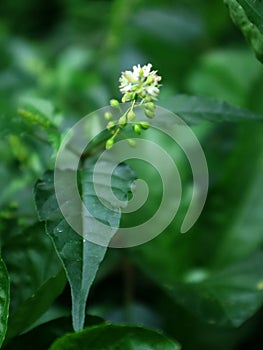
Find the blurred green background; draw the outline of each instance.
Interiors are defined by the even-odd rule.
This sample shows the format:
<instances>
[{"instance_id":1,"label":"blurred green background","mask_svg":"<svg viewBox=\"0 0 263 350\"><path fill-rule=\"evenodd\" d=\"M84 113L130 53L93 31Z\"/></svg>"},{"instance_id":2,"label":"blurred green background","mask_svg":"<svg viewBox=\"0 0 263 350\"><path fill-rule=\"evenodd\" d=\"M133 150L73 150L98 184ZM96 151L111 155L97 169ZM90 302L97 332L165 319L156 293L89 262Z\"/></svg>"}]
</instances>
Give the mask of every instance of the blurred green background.
<instances>
[{"instance_id":1,"label":"blurred green background","mask_svg":"<svg viewBox=\"0 0 263 350\"><path fill-rule=\"evenodd\" d=\"M41 1L31 0L1 0L0 5L0 130L0 227L3 242L37 221L32 192L34 183L46 168L53 167L52 149L45 144L47 136L38 133L22 123L17 114L22 99L28 97L48 100L54 108L54 118L62 120L61 131L85 115L108 104L111 98L119 98L118 81L121 71L132 68L134 64L152 63L162 77L162 85L159 102L163 105L178 93L210 97L263 114L263 70L241 33L232 22L223 1L187 0L118 0L112 1L54 0ZM114 322L129 322L158 328L181 343L184 349L230 350L261 349L263 320L262 291L256 291L255 284L263 274L263 260L260 254L263 244L263 191L262 187L263 155L262 122L212 123L199 120L193 123L193 129L203 146L209 166L210 184L208 200L200 220L186 236L176 234L187 203L187 192L185 206L165 233L146 245L121 251L110 249L99 273L89 301L88 312ZM148 170L153 190L152 208L161 196L155 182L157 175ZM68 310L70 306L69 291L67 287L57 302ZM185 187L190 189L191 175L184 161L179 161L184 171ZM38 336L32 332L18 338L20 344L27 344ZM207 290L219 293L212 302L206 299ZM145 168L135 164L136 173L143 175ZM168 142L160 137L159 142L174 151ZM196 284L188 288L187 282Z\"/></svg>"}]
</instances>

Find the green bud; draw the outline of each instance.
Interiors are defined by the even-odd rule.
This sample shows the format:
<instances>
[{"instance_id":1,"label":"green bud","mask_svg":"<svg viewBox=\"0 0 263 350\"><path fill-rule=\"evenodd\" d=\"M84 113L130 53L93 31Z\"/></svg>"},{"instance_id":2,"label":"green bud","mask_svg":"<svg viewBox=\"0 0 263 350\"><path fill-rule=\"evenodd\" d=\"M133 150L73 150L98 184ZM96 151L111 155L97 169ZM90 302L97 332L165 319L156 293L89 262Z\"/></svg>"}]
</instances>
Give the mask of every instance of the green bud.
<instances>
[{"instance_id":1,"label":"green bud","mask_svg":"<svg viewBox=\"0 0 263 350\"><path fill-rule=\"evenodd\" d=\"M155 110L156 106L153 102L147 102L145 105L146 109L153 111Z\"/></svg>"},{"instance_id":2,"label":"green bud","mask_svg":"<svg viewBox=\"0 0 263 350\"><path fill-rule=\"evenodd\" d=\"M129 93L126 93L122 98L122 102L125 103L130 101L131 99L131 95L133 94Z\"/></svg>"},{"instance_id":3,"label":"green bud","mask_svg":"<svg viewBox=\"0 0 263 350\"><path fill-rule=\"evenodd\" d=\"M106 112L104 115L105 119L108 120L112 119L112 113L110 112Z\"/></svg>"},{"instance_id":4,"label":"green bud","mask_svg":"<svg viewBox=\"0 0 263 350\"><path fill-rule=\"evenodd\" d=\"M154 82L154 78L152 76L148 76L146 80L146 84L150 84L149 85L153 83Z\"/></svg>"},{"instance_id":5,"label":"green bud","mask_svg":"<svg viewBox=\"0 0 263 350\"><path fill-rule=\"evenodd\" d=\"M107 129L111 129L112 128L117 125L116 124L116 123L112 121L110 121L107 125Z\"/></svg>"},{"instance_id":6,"label":"green bud","mask_svg":"<svg viewBox=\"0 0 263 350\"><path fill-rule=\"evenodd\" d=\"M122 97L122 101L123 103L135 100L136 98L136 93L138 92L128 92Z\"/></svg>"},{"instance_id":7,"label":"green bud","mask_svg":"<svg viewBox=\"0 0 263 350\"><path fill-rule=\"evenodd\" d=\"M127 139L128 142L130 146L135 147L136 145L136 141L132 139Z\"/></svg>"},{"instance_id":8,"label":"green bud","mask_svg":"<svg viewBox=\"0 0 263 350\"><path fill-rule=\"evenodd\" d=\"M127 123L127 119L125 115L121 116L123 117L120 117L118 122L119 126L125 126Z\"/></svg>"},{"instance_id":9,"label":"green bud","mask_svg":"<svg viewBox=\"0 0 263 350\"><path fill-rule=\"evenodd\" d=\"M151 125L147 122L140 122L140 126L144 129L148 129L150 126Z\"/></svg>"},{"instance_id":10,"label":"green bud","mask_svg":"<svg viewBox=\"0 0 263 350\"><path fill-rule=\"evenodd\" d=\"M140 68L139 73L140 78L144 78L144 72L142 68L141 70Z\"/></svg>"},{"instance_id":11,"label":"green bud","mask_svg":"<svg viewBox=\"0 0 263 350\"><path fill-rule=\"evenodd\" d=\"M133 127L134 131L139 135L141 134L141 126L139 124L135 124Z\"/></svg>"},{"instance_id":12,"label":"green bud","mask_svg":"<svg viewBox=\"0 0 263 350\"><path fill-rule=\"evenodd\" d=\"M111 99L110 101L110 105L115 108L117 107L118 109L119 105L119 101L115 99Z\"/></svg>"},{"instance_id":13,"label":"green bud","mask_svg":"<svg viewBox=\"0 0 263 350\"><path fill-rule=\"evenodd\" d=\"M144 110L145 115L149 118L153 118L155 115L154 111L147 109Z\"/></svg>"},{"instance_id":14,"label":"green bud","mask_svg":"<svg viewBox=\"0 0 263 350\"><path fill-rule=\"evenodd\" d=\"M136 117L136 116L133 110L130 110L127 115L128 119L128 121L134 121Z\"/></svg>"},{"instance_id":15,"label":"green bud","mask_svg":"<svg viewBox=\"0 0 263 350\"><path fill-rule=\"evenodd\" d=\"M114 142L114 138L111 138L107 140L106 143L106 148L107 150L111 148L113 146Z\"/></svg>"}]
</instances>

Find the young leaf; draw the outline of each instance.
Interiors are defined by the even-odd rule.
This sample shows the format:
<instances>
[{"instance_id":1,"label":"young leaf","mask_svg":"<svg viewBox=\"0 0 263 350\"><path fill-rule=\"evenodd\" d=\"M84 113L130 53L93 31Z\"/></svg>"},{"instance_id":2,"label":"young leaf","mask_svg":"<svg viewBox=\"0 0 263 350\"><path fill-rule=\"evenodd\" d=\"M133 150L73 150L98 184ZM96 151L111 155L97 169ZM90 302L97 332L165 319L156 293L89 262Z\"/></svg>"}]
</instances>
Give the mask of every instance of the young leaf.
<instances>
[{"instance_id":1,"label":"young leaf","mask_svg":"<svg viewBox=\"0 0 263 350\"><path fill-rule=\"evenodd\" d=\"M238 122L244 120L263 120L263 115L256 114L244 109L234 106L222 101L218 101L214 99L206 97L185 95L176 95L176 96L164 99L165 100L160 101L162 106L170 110L187 121L192 122L198 122L206 120L214 122L221 122L225 121L232 122Z\"/></svg>"},{"instance_id":2,"label":"young leaf","mask_svg":"<svg viewBox=\"0 0 263 350\"><path fill-rule=\"evenodd\" d=\"M105 325L100 325L87 328L81 332L73 334L69 334L59 339L51 346L50 350L72 350L76 349L80 350L89 349L103 350L106 348L109 350L125 349L134 350L180 350L180 345L164 336L164 335L156 331L141 327L132 326L116 325L107 324Z\"/></svg>"},{"instance_id":3,"label":"young leaf","mask_svg":"<svg viewBox=\"0 0 263 350\"><path fill-rule=\"evenodd\" d=\"M10 295L9 294L9 280L8 273L6 269L5 265L2 259L0 257L0 282L1 280L0 287L0 348L2 344L5 337L5 332L6 334L7 327L9 308Z\"/></svg>"},{"instance_id":4,"label":"young leaf","mask_svg":"<svg viewBox=\"0 0 263 350\"><path fill-rule=\"evenodd\" d=\"M68 278L71 287L72 301L72 313L74 330L78 331L83 328L85 317L85 307L90 288L94 280L99 266L105 255L107 248L93 243L84 239L71 228L62 215L58 207L55 194L53 178L53 173L47 172L42 179L37 182L35 190L35 198L39 216L41 220L45 220L47 225L47 231L52 239L58 254L62 262ZM90 161L87 166L83 171L81 181L81 189L84 203L95 219L106 221L110 227L119 227L121 215L120 208L111 202L111 209L106 207L102 204L101 200L107 201L107 197L98 199L95 195L93 184L93 165ZM131 183L135 177L133 171L127 166L122 164L117 167L111 177L115 183L114 187L121 194L122 198L127 198ZM84 225L89 226L88 229L96 234L96 224L91 218L87 221L83 221ZM82 208L76 208L72 205L72 209L78 214L82 212ZM111 230L112 236L117 230ZM109 186L102 183L101 186ZM104 170L107 172L107 165Z\"/></svg>"}]
</instances>

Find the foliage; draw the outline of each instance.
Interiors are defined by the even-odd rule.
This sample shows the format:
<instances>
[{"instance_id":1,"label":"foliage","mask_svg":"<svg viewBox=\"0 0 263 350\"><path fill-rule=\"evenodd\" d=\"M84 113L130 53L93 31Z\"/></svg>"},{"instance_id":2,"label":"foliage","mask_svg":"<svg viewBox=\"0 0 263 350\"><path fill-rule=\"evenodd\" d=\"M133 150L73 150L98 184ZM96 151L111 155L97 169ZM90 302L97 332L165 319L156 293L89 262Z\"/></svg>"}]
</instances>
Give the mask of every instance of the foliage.
<instances>
[{"instance_id":1,"label":"foliage","mask_svg":"<svg viewBox=\"0 0 263 350\"><path fill-rule=\"evenodd\" d=\"M4 349L118 349L215 349L258 349L256 341L261 335L263 296L263 198L262 187L263 161L263 99L263 5L261 0L188 1L130 0L92 1L50 0L41 4L32 0L0 3L0 105L0 173L1 179L0 220L0 346ZM132 131L127 124L134 121L133 108L140 104L137 87L128 92L127 73L122 76L121 85L128 102L133 102L128 113L119 116L116 123L97 136L80 157L77 178L78 192L92 216L85 219L82 207L75 205L74 198L68 204L76 217L81 214L83 232L91 232L101 236L96 220L110 225L108 243L119 228L141 223L152 216L162 201L162 182L156 169L137 158L120 164L111 172L112 165L109 159L105 161L99 186L113 190L116 199L96 194L93 175L106 142L112 138L112 130L118 130L118 137L131 138L137 133L138 144L144 138L156 143L169 154L179 170L183 189L180 207L176 216L159 236L143 245L125 249L109 249L88 240L75 232L60 211L54 185L54 169L57 153L69 129L86 115L107 105L112 98L121 99L118 82L121 72L150 62L162 78L160 86L158 76L153 73L157 90L143 108L150 117L154 116L155 104L168 109L188 123L203 147L208 164L210 181L207 201L201 216L188 233L180 234L180 228L191 199L192 183L191 168L184 153L170 138L136 120ZM126 203L134 193L142 190L138 178L148 182L149 195L144 205L133 213L125 213ZM86 132L88 137L95 134L98 126L95 121ZM141 76L139 85L146 89L151 82ZM170 174L168 185L172 188L175 180ZM145 152L158 159L150 147ZM179 126L174 122L167 126L175 129ZM104 179L111 174L111 185Z\"/></svg>"},{"instance_id":2,"label":"foliage","mask_svg":"<svg viewBox=\"0 0 263 350\"><path fill-rule=\"evenodd\" d=\"M68 349L68 350L77 348L80 349L85 349L90 346L94 349L101 349L105 348L105 342L108 349L118 349L121 347L123 348L149 350L153 349L172 350L180 350L179 346L159 333L141 327L137 327L105 324L105 325L94 326L81 332L67 335L55 342L51 348L51 350Z\"/></svg>"}]
</instances>

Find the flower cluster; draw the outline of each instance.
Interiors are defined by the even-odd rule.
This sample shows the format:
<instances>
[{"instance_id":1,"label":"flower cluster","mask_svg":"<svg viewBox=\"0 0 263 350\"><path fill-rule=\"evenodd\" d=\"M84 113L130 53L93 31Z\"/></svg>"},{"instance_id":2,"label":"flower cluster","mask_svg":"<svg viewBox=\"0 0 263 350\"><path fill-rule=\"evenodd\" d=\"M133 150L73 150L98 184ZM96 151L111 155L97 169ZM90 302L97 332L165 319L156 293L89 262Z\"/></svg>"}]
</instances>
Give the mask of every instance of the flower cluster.
<instances>
[{"instance_id":1,"label":"flower cluster","mask_svg":"<svg viewBox=\"0 0 263 350\"><path fill-rule=\"evenodd\" d=\"M120 84L119 88L123 95L122 102L127 102L139 99L143 102L148 102L152 101L156 99L159 93L159 84L161 77L157 75L157 71L151 71L152 66L150 63L142 67L139 65L133 67L133 71L127 71L123 72L119 80Z\"/></svg>"},{"instance_id":2,"label":"flower cluster","mask_svg":"<svg viewBox=\"0 0 263 350\"><path fill-rule=\"evenodd\" d=\"M122 102L131 102L129 107L123 114L119 101L114 99L110 100L110 105L121 113L121 116L116 120L112 120L114 115L110 112L105 112L105 119L108 120L107 128L111 131L111 136L106 143L106 148L108 149L112 147L117 136L129 123L136 134L140 135L142 130L148 129L150 125L147 121L136 121L136 114L134 110L137 108L143 108L145 115L149 118L153 118L155 114L155 109L156 107L154 102L158 97L161 77L157 75L157 71L151 71L152 66L150 63L142 67L139 65L133 67L133 71L127 71L123 72L119 80L120 84L119 88L123 95ZM135 141L129 138L128 141L133 147L135 145Z\"/></svg>"}]
</instances>

